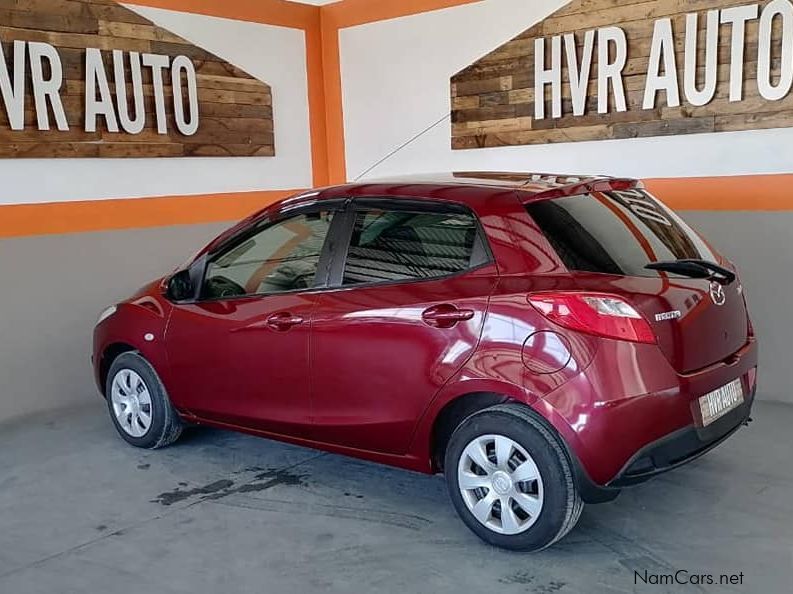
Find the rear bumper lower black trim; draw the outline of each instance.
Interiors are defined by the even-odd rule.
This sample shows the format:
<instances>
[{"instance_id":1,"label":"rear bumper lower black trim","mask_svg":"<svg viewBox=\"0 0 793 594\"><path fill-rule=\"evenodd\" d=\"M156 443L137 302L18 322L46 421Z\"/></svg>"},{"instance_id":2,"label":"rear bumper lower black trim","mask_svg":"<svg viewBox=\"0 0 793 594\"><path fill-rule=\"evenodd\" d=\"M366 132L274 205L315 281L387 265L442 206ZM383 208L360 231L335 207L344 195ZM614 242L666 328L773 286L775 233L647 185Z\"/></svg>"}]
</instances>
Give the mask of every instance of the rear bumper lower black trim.
<instances>
[{"instance_id":1,"label":"rear bumper lower black trim","mask_svg":"<svg viewBox=\"0 0 793 594\"><path fill-rule=\"evenodd\" d=\"M575 457L574 462L577 486L585 503L600 503L610 501L616 498L622 488L640 484L656 476L667 472L696 460L721 444L751 420L750 416L755 394L754 391L744 404L729 413L706 428L691 425L669 434L639 450L624 466L622 470L606 486L594 483Z\"/></svg>"}]
</instances>

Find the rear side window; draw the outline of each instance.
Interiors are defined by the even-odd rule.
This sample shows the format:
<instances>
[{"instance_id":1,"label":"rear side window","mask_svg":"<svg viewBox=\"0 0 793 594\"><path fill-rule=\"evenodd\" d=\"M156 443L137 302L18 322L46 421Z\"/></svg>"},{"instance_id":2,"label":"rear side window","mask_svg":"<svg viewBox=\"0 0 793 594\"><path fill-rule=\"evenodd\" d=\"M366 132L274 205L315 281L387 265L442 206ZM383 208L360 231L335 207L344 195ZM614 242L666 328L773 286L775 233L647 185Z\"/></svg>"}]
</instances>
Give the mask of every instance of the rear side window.
<instances>
[{"instance_id":1,"label":"rear side window","mask_svg":"<svg viewBox=\"0 0 793 594\"><path fill-rule=\"evenodd\" d=\"M649 263L683 259L703 259L715 261L716 257L704 241L682 219L642 189L574 196L528 204L526 208L569 270L617 275L655 277L660 273L645 268Z\"/></svg>"},{"instance_id":2,"label":"rear side window","mask_svg":"<svg viewBox=\"0 0 793 594\"><path fill-rule=\"evenodd\" d=\"M344 286L368 283L426 279L442 277L460 272L487 261L487 257L479 236L476 221L473 214L393 211L372 209L357 211L352 236L346 260L343 281Z\"/></svg>"}]
</instances>

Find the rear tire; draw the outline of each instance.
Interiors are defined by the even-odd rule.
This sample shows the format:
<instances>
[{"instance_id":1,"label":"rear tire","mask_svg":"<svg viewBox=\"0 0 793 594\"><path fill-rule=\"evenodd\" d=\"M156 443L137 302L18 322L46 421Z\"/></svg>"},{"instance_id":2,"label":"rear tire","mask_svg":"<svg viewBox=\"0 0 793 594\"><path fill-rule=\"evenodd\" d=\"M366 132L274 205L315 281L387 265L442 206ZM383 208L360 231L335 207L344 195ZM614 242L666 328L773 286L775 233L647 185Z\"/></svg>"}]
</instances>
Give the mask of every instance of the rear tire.
<instances>
[{"instance_id":1,"label":"rear tire","mask_svg":"<svg viewBox=\"0 0 793 594\"><path fill-rule=\"evenodd\" d=\"M113 361L108 374L105 394L109 412L113 423L120 436L128 443L138 448L157 449L169 445L178 439L181 434L183 425L177 413L171 404L164 386L151 364L137 352L128 352L122 354Z\"/></svg>"},{"instance_id":2,"label":"rear tire","mask_svg":"<svg viewBox=\"0 0 793 594\"><path fill-rule=\"evenodd\" d=\"M514 404L504 404L485 409L466 418L453 433L445 453L445 475L453 505L465 524L484 541L494 546L512 550L535 552L551 546L565 536L578 523L584 504L575 486L571 465L564 447L554 433L524 407Z\"/></svg>"}]
</instances>

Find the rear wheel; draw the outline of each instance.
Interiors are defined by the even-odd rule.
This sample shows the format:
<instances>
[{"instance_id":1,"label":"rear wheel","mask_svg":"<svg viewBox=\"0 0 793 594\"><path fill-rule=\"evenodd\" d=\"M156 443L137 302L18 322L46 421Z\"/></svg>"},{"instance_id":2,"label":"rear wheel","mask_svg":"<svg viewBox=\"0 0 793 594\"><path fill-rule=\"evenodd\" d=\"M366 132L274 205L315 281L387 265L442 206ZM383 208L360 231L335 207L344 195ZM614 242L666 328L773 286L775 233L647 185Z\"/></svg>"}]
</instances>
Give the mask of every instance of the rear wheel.
<instances>
[{"instance_id":1,"label":"rear wheel","mask_svg":"<svg viewBox=\"0 0 793 594\"><path fill-rule=\"evenodd\" d=\"M110 368L107 378L106 392L108 408L114 425L122 438L133 446L149 449L157 449L171 444L181 435L182 423L172 406L160 378L150 363L137 352L127 352L115 359Z\"/></svg>"},{"instance_id":2,"label":"rear wheel","mask_svg":"<svg viewBox=\"0 0 793 594\"><path fill-rule=\"evenodd\" d=\"M583 503L575 487L569 460L557 437L540 421L522 407L508 404L491 407L469 417L460 424L451 437L445 456L445 472L451 498L458 513L467 526L481 538L492 545L513 550L538 551L550 546L562 538L576 525L583 508Z\"/></svg>"}]
</instances>

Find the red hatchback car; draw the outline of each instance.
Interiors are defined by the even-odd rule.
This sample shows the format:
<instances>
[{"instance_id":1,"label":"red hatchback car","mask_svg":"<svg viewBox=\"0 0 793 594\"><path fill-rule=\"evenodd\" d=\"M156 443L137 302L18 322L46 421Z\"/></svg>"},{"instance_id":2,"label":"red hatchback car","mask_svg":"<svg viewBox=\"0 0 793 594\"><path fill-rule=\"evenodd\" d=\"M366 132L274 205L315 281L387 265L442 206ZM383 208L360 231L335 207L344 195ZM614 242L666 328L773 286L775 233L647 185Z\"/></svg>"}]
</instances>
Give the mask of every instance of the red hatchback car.
<instances>
[{"instance_id":1,"label":"red hatchback car","mask_svg":"<svg viewBox=\"0 0 793 594\"><path fill-rule=\"evenodd\" d=\"M445 472L452 503L467 526L488 543L511 549L539 550L559 540L576 524L584 504L612 500L621 489L690 461L713 448L748 420L756 388L757 345L735 268L677 216L633 180L507 173L459 173L346 185L302 194L266 208L219 236L182 269L102 313L94 335L94 372L119 434L132 445L153 449L174 442L185 423L232 429L427 473Z\"/></svg>"}]
</instances>

